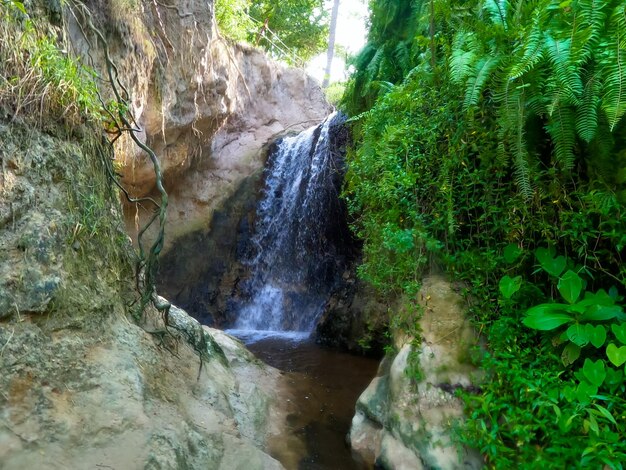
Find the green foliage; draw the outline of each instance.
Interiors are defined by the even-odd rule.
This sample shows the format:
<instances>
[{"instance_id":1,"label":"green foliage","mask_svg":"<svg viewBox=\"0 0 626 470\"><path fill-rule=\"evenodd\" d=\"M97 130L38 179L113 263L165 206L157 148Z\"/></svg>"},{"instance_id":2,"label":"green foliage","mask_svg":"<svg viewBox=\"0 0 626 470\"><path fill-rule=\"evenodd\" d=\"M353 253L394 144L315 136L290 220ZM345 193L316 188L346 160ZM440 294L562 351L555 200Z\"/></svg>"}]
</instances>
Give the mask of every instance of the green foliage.
<instances>
[{"instance_id":1,"label":"green foliage","mask_svg":"<svg viewBox=\"0 0 626 470\"><path fill-rule=\"evenodd\" d=\"M15 0L1 0L0 5L0 41L3 45L0 51L0 105L14 118L20 118L36 124L40 127L49 126L57 122L64 125L65 129L71 132L80 124L88 122L102 122L105 111L98 97L94 72L68 53L65 47L58 41L57 34L48 23L39 19L37 14L30 14L22 2Z\"/></svg>"},{"instance_id":2,"label":"green foliage","mask_svg":"<svg viewBox=\"0 0 626 470\"><path fill-rule=\"evenodd\" d=\"M558 382L549 385L549 402L538 406L550 406L554 411L555 421L558 425L558 435L551 438L555 441L568 435L587 436L588 441L569 448L571 463L577 463L581 466L602 466L606 464L611 468L622 468L621 463L626 455L626 445L616 445L615 436L623 435L626 430L626 423L615 418L626 414L626 402L622 397L626 385L621 367L626 360L626 348L618 347L615 343L626 344L626 316L621 306L617 302L621 300L613 289L608 293L601 289L594 293L585 289L585 280L571 269L561 274L572 261L562 256L555 257L553 250L538 248L535 253L541 267L556 283L557 291L566 303L542 303L527 310L523 320L523 325L536 330L550 332L544 343L544 348L559 348L561 360L565 370L559 373ZM507 274L503 279L505 286L510 278ZM516 308L509 303L512 315Z\"/></svg>"},{"instance_id":3,"label":"green foliage","mask_svg":"<svg viewBox=\"0 0 626 470\"><path fill-rule=\"evenodd\" d=\"M232 39L260 46L274 57L285 61L293 65L302 65L315 55L325 50L328 36L328 15L322 0L287 0L280 2L240 0L217 0L215 8L218 25L223 33Z\"/></svg>"},{"instance_id":4,"label":"green foliage","mask_svg":"<svg viewBox=\"0 0 626 470\"><path fill-rule=\"evenodd\" d=\"M324 89L324 92L328 101L333 105L337 105L340 101L345 91L346 85L344 82L334 82Z\"/></svg>"},{"instance_id":5,"label":"green foliage","mask_svg":"<svg viewBox=\"0 0 626 470\"><path fill-rule=\"evenodd\" d=\"M255 21L249 16L248 12L250 4L250 0L216 0L214 5L216 20L221 33L236 41L246 41L255 29Z\"/></svg>"},{"instance_id":6,"label":"green foliage","mask_svg":"<svg viewBox=\"0 0 626 470\"><path fill-rule=\"evenodd\" d=\"M626 3L616 0L459 1L373 1L369 43L354 62L356 72L348 85L342 106L351 114L356 145L349 153L345 192L356 232L364 241L364 257L360 275L387 295L414 299L422 274L436 264L466 284L471 314L489 343L481 364L488 375L481 394L466 396L470 418L459 432L462 441L483 451L491 468L621 468L626 458L626 446L619 437L624 434L625 393L626 330L619 292L626 288L626 266L622 260L626 241L626 128L623 90L626 83L624 66ZM400 329L411 328L395 318L402 314L395 311L390 323Z\"/></svg>"}]
</instances>

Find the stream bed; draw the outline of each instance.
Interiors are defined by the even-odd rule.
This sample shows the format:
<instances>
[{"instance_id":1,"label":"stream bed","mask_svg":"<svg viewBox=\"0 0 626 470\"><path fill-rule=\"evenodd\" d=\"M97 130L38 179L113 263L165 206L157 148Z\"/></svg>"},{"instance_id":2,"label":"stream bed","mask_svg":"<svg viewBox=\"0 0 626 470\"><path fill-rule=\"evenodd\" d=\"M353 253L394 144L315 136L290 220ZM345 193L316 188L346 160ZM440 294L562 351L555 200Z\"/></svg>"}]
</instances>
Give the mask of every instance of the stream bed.
<instances>
[{"instance_id":1,"label":"stream bed","mask_svg":"<svg viewBox=\"0 0 626 470\"><path fill-rule=\"evenodd\" d=\"M358 397L376 374L378 363L375 359L353 355L318 345L304 334L264 334L255 331L248 335L240 331L233 331L259 359L280 370L283 375L283 385L279 395L285 401L286 419L285 433L270 443L270 453L289 470L361 470L369 467L353 459L350 448L346 441Z\"/></svg>"}]
</instances>

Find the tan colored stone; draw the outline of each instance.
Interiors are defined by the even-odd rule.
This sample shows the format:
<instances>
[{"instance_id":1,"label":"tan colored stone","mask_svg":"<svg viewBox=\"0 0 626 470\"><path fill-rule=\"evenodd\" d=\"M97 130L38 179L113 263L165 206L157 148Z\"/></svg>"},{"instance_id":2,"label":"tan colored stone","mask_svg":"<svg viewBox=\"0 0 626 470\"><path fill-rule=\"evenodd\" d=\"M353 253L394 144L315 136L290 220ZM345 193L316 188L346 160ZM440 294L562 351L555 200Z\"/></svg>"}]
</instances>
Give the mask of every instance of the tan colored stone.
<instances>
[{"instance_id":1,"label":"tan colored stone","mask_svg":"<svg viewBox=\"0 0 626 470\"><path fill-rule=\"evenodd\" d=\"M419 298L424 311L420 324L423 336L419 349L414 351L411 338L406 338L390 365L382 368L379 377L375 378L357 402L357 411L350 434L351 439L361 455L375 455L377 463L386 469L419 469L423 468L458 469L480 469L483 464L479 454L469 449L458 451L450 436L451 426L455 420L463 419L463 406L460 400L446 390L454 387L471 385L475 380L475 368L468 363L469 349L476 341L471 326L464 315L462 299L442 276L429 276L424 279ZM419 377L409 376L410 359L416 354L419 365Z\"/></svg>"}]
</instances>

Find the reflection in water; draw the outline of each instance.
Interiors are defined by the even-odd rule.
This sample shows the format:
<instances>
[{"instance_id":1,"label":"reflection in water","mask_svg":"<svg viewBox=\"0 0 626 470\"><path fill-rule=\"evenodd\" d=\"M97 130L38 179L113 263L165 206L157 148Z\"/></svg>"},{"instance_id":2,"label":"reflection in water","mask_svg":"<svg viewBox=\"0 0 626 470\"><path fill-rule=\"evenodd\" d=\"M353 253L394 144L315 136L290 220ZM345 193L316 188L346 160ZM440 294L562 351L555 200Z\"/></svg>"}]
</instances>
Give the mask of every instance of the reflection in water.
<instances>
[{"instance_id":1,"label":"reflection in water","mask_svg":"<svg viewBox=\"0 0 626 470\"><path fill-rule=\"evenodd\" d=\"M284 389L280 394L282 400L290 400L285 405L291 412L287 415L286 436L280 436L270 444L270 452L289 470L361 470L367 467L353 460L350 449L346 441L357 398L375 375L378 363L373 359L348 354L322 347L307 339L298 338L283 334L243 338L252 352L266 363L283 371Z\"/></svg>"}]
</instances>

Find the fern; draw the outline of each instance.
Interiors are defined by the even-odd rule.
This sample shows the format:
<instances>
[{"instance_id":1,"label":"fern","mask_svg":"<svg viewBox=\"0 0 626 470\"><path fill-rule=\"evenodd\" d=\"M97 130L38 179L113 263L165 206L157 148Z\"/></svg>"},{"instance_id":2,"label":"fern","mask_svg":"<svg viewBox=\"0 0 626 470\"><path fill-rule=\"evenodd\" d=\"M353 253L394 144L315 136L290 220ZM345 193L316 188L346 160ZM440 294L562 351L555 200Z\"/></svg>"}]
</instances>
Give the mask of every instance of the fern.
<instances>
[{"instance_id":1,"label":"fern","mask_svg":"<svg viewBox=\"0 0 626 470\"><path fill-rule=\"evenodd\" d=\"M559 39L555 39L549 34L545 34L545 46L552 68L552 76L551 78L554 92L553 103L548 113L552 114L557 105L565 104L577 104L583 89L582 81L579 74L579 70L570 62L571 54L572 38Z\"/></svg>"},{"instance_id":2,"label":"fern","mask_svg":"<svg viewBox=\"0 0 626 470\"><path fill-rule=\"evenodd\" d=\"M594 47L601 41L606 25L607 15L606 8L609 3L605 0L578 0L577 5L584 26L588 27L590 33L587 39L585 47L590 50Z\"/></svg>"},{"instance_id":3,"label":"fern","mask_svg":"<svg viewBox=\"0 0 626 470\"><path fill-rule=\"evenodd\" d=\"M573 169L575 158L574 152L575 140L575 114L572 108L567 106L559 106L549 118L546 128L552 140L554 146L556 161L566 171Z\"/></svg>"},{"instance_id":4,"label":"fern","mask_svg":"<svg viewBox=\"0 0 626 470\"><path fill-rule=\"evenodd\" d=\"M613 130L626 111L626 5L621 5L615 8L611 16L611 25L608 44L605 55L602 61L604 80L603 87L602 108L606 113L608 118L611 131Z\"/></svg>"},{"instance_id":5,"label":"fern","mask_svg":"<svg viewBox=\"0 0 626 470\"><path fill-rule=\"evenodd\" d=\"M540 61L543 55L543 33L537 22L535 23L529 34L523 47L524 51L523 55L520 61L516 63L512 66L509 74L511 79L518 78L531 69Z\"/></svg>"},{"instance_id":6,"label":"fern","mask_svg":"<svg viewBox=\"0 0 626 470\"><path fill-rule=\"evenodd\" d=\"M464 107L466 110L478 104L483 88L491 73L498 64L499 62L499 57L495 56L481 57L475 64L466 85L466 90L464 102Z\"/></svg>"},{"instance_id":7,"label":"fern","mask_svg":"<svg viewBox=\"0 0 626 470\"><path fill-rule=\"evenodd\" d=\"M410 48L410 41L400 41L393 51L393 56L397 64L399 69L402 71L402 75L406 75L406 74L412 67L412 62Z\"/></svg>"},{"instance_id":8,"label":"fern","mask_svg":"<svg viewBox=\"0 0 626 470\"><path fill-rule=\"evenodd\" d=\"M508 127L506 135L513 153L514 175L516 184L520 193L526 202L532 198L533 191L527 146L525 138L526 108L524 89L521 87L517 87L506 94L504 105L506 116L504 120L504 125Z\"/></svg>"},{"instance_id":9,"label":"fern","mask_svg":"<svg viewBox=\"0 0 626 470\"><path fill-rule=\"evenodd\" d=\"M600 83L596 75L592 75L587 82L580 105L577 110L576 117L576 129L579 136L587 142L591 142L594 138L596 134L598 126L598 107L599 101Z\"/></svg>"},{"instance_id":10,"label":"fern","mask_svg":"<svg viewBox=\"0 0 626 470\"><path fill-rule=\"evenodd\" d=\"M470 74L477 55L476 50L477 47L474 35L464 31L460 31L454 37L450 59L450 78L453 83L459 84L464 83Z\"/></svg>"},{"instance_id":11,"label":"fern","mask_svg":"<svg viewBox=\"0 0 626 470\"><path fill-rule=\"evenodd\" d=\"M483 7L488 13L490 18L494 24L498 24L506 29L507 27L507 19L508 11L510 7L508 0L485 0Z\"/></svg>"}]
</instances>

